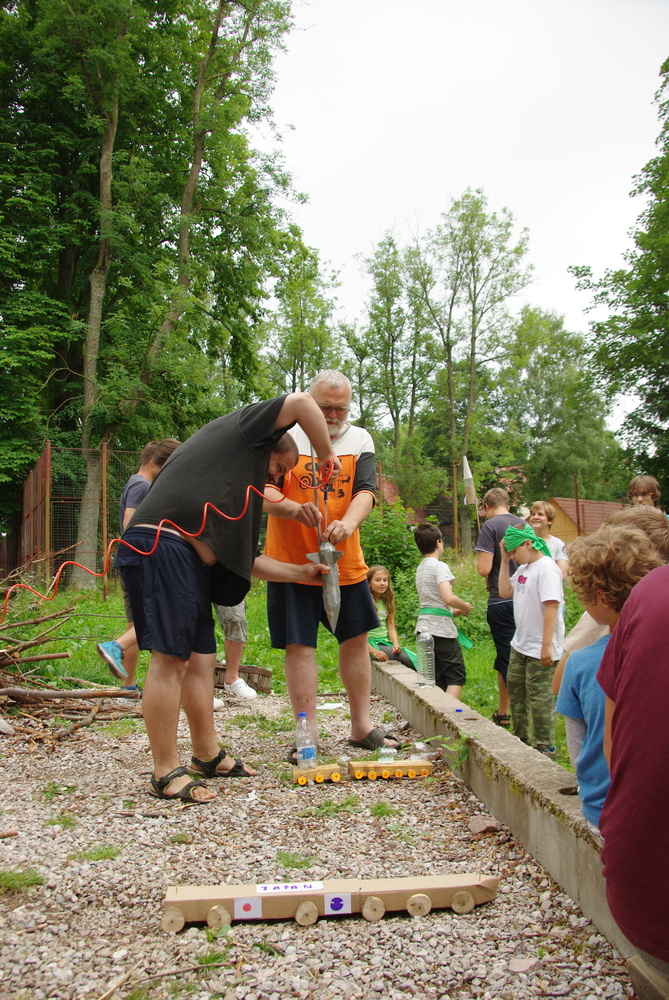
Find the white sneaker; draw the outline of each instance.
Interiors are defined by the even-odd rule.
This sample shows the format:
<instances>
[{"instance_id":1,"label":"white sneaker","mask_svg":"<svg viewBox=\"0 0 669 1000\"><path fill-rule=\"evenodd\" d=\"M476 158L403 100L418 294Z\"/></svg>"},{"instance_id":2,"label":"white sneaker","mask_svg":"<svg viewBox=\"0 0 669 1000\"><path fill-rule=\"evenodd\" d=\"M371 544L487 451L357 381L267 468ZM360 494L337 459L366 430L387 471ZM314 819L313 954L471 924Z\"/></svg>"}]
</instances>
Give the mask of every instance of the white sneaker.
<instances>
[{"instance_id":1,"label":"white sneaker","mask_svg":"<svg viewBox=\"0 0 669 1000\"><path fill-rule=\"evenodd\" d=\"M221 699L214 697L213 702L213 710L214 712L222 710L225 706L225 701Z\"/></svg>"},{"instance_id":2,"label":"white sneaker","mask_svg":"<svg viewBox=\"0 0 669 1000\"><path fill-rule=\"evenodd\" d=\"M224 690L242 700L251 700L256 698L257 694L256 690L249 686L242 677L239 677L231 684L224 683Z\"/></svg>"}]
</instances>

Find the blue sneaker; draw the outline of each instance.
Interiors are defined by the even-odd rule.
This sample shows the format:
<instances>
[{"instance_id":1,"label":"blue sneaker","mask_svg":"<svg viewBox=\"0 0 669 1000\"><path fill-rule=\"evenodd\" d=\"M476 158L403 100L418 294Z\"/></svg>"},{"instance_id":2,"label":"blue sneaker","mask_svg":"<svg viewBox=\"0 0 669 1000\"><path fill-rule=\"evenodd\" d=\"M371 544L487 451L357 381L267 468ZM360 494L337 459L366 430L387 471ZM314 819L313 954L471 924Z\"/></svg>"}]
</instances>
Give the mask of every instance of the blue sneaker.
<instances>
[{"instance_id":1,"label":"blue sneaker","mask_svg":"<svg viewBox=\"0 0 669 1000\"><path fill-rule=\"evenodd\" d=\"M119 643L113 640L97 644L97 650L99 654L107 664L112 674L116 677L121 680L127 679L128 675L122 664L124 652Z\"/></svg>"}]
</instances>

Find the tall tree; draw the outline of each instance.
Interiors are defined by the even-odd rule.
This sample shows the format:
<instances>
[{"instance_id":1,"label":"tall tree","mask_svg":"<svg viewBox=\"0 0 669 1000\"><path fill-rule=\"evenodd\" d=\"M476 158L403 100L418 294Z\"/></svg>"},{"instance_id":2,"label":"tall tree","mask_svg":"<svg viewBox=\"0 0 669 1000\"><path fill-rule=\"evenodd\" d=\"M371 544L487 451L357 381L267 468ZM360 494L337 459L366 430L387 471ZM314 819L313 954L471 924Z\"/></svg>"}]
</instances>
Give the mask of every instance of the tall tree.
<instances>
[{"instance_id":1,"label":"tall tree","mask_svg":"<svg viewBox=\"0 0 669 1000\"><path fill-rule=\"evenodd\" d=\"M602 279L594 279L590 267L575 267L571 269L579 280L580 287L591 291L596 304L606 307L609 317L592 322L592 348L593 370L604 379L610 393L626 392L638 398L639 405L626 421L625 428L637 453L637 470L656 474L666 492L669 488L669 295L669 96L669 59L661 67L661 84L656 96L661 127L657 142L658 154L642 169L631 195L648 199L633 233L633 248L625 254L626 267L607 271Z\"/></svg>"},{"instance_id":2,"label":"tall tree","mask_svg":"<svg viewBox=\"0 0 669 1000\"><path fill-rule=\"evenodd\" d=\"M256 370L254 329L260 320L269 278L279 275L288 242L281 231L284 214L274 205L274 191L290 192L289 181L274 158L257 156L250 145L248 124L268 115L272 54L289 25L289 3L278 0L96 0L19 0L1 11L0 38L5 63L0 71L0 140L2 151L13 150L12 167L0 174L0 255L13 262L0 286L0 317L35 366L25 384L43 387L35 408L64 443L96 446L103 439L134 445L159 432L185 434L229 402L232 378L242 396L252 391Z\"/></svg>"}]
</instances>

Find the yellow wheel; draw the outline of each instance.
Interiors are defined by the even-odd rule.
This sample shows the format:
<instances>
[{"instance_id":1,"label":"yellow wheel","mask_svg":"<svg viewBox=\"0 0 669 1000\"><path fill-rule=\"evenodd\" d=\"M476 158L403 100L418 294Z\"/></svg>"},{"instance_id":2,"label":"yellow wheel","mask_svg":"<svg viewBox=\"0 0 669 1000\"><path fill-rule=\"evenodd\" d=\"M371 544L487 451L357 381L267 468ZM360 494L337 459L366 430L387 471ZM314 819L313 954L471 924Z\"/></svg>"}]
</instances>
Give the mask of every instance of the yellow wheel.
<instances>
[{"instance_id":1,"label":"yellow wheel","mask_svg":"<svg viewBox=\"0 0 669 1000\"><path fill-rule=\"evenodd\" d=\"M407 772L407 776L410 778L415 778L416 776L416 771L413 769L409 769Z\"/></svg>"},{"instance_id":2,"label":"yellow wheel","mask_svg":"<svg viewBox=\"0 0 669 1000\"><path fill-rule=\"evenodd\" d=\"M307 780L306 776L302 775L299 775L297 779L297 783L302 786L306 785L307 784Z\"/></svg>"},{"instance_id":3,"label":"yellow wheel","mask_svg":"<svg viewBox=\"0 0 669 1000\"><path fill-rule=\"evenodd\" d=\"M184 927L185 923L185 919L183 913L179 907L171 906L165 909L161 919L161 926L164 931L176 933Z\"/></svg>"},{"instance_id":4,"label":"yellow wheel","mask_svg":"<svg viewBox=\"0 0 669 1000\"><path fill-rule=\"evenodd\" d=\"M218 929L231 924L231 915L228 909L223 905L218 904L211 907L207 914L206 921L208 926L214 929Z\"/></svg>"},{"instance_id":5,"label":"yellow wheel","mask_svg":"<svg viewBox=\"0 0 669 1000\"><path fill-rule=\"evenodd\" d=\"M338 782L341 780L341 776L340 772L336 771L331 774L331 781L334 782Z\"/></svg>"},{"instance_id":6,"label":"yellow wheel","mask_svg":"<svg viewBox=\"0 0 669 1000\"><path fill-rule=\"evenodd\" d=\"M408 900L406 906L408 912L413 916L423 916L429 913L431 909L431 900L429 896L423 893L414 893Z\"/></svg>"},{"instance_id":7,"label":"yellow wheel","mask_svg":"<svg viewBox=\"0 0 669 1000\"><path fill-rule=\"evenodd\" d=\"M377 776L376 770L370 769L367 774L368 781L369 780L376 780Z\"/></svg>"},{"instance_id":8,"label":"yellow wheel","mask_svg":"<svg viewBox=\"0 0 669 1000\"><path fill-rule=\"evenodd\" d=\"M426 777L430 775L429 769L425 768L424 767L421 771L421 776Z\"/></svg>"},{"instance_id":9,"label":"yellow wheel","mask_svg":"<svg viewBox=\"0 0 669 1000\"><path fill-rule=\"evenodd\" d=\"M463 890L455 893L451 901L451 907L453 911L459 914L465 914L470 912L474 909L475 903L474 899L471 893Z\"/></svg>"},{"instance_id":10,"label":"yellow wheel","mask_svg":"<svg viewBox=\"0 0 669 1000\"><path fill-rule=\"evenodd\" d=\"M381 777L385 779L389 779L391 777L391 773L388 769L384 769L381 773Z\"/></svg>"},{"instance_id":11,"label":"yellow wheel","mask_svg":"<svg viewBox=\"0 0 669 1000\"><path fill-rule=\"evenodd\" d=\"M358 780L362 779L364 777L364 773L363 771L358 769L354 773L354 777Z\"/></svg>"},{"instance_id":12,"label":"yellow wheel","mask_svg":"<svg viewBox=\"0 0 669 1000\"><path fill-rule=\"evenodd\" d=\"M314 924L318 919L318 910L315 904L309 900L301 902L298 906L295 915L295 921L302 926L308 926Z\"/></svg>"},{"instance_id":13,"label":"yellow wheel","mask_svg":"<svg viewBox=\"0 0 669 1000\"><path fill-rule=\"evenodd\" d=\"M374 922L382 919L385 913L385 906L383 902L379 897L369 896L365 901L362 908L362 916L368 921Z\"/></svg>"},{"instance_id":14,"label":"yellow wheel","mask_svg":"<svg viewBox=\"0 0 669 1000\"><path fill-rule=\"evenodd\" d=\"M397 768L395 771L395 778L402 778L404 775L403 769Z\"/></svg>"},{"instance_id":15,"label":"yellow wheel","mask_svg":"<svg viewBox=\"0 0 669 1000\"><path fill-rule=\"evenodd\" d=\"M322 773L318 772L315 776L315 779L316 783L323 783L324 779L324 777Z\"/></svg>"}]
</instances>

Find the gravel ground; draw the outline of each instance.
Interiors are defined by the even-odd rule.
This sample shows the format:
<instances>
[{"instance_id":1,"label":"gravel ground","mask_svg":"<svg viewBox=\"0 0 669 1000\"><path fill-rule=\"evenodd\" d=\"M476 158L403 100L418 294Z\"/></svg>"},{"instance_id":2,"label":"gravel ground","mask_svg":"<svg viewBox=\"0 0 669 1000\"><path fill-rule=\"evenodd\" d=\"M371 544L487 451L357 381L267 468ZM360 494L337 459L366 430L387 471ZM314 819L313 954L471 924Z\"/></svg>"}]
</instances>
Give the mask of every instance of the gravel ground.
<instances>
[{"instance_id":1,"label":"gravel ground","mask_svg":"<svg viewBox=\"0 0 669 1000\"><path fill-rule=\"evenodd\" d=\"M213 782L220 796L212 806L186 806L158 801L147 795L150 755L142 721L107 703L122 722L100 722L58 742L30 740L28 733L0 738L3 772L0 806L0 869L34 869L44 884L19 892L0 892L0 999L73 1000L88 998L265 1000L355 998L504 998L510 1000L539 997L620 998L632 996L623 961L588 920L505 828L474 836L467 824L485 808L441 761L430 779L292 786L287 765L280 763L293 736L287 700L270 694L248 705L229 699L216 718L221 742L261 769L256 778ZM292 921L235 924L226 936L194 924L175 935L161 930L160 919L167 885L422 875L476 871L501 877L498 898L460 917L448 909L414 917L397 913L373 924L358 916L320 921L305 929ZM325 757L334 761L347 754L347 705L320 714ZM373 701L374 722L393 729L404 722L387 702ZM183 760L188 761L187 729L183 722L179 733ZM98 860L104 848L117 857ZM404 729L408 741L421 736Z\"/></svg>"}]
</instances>

